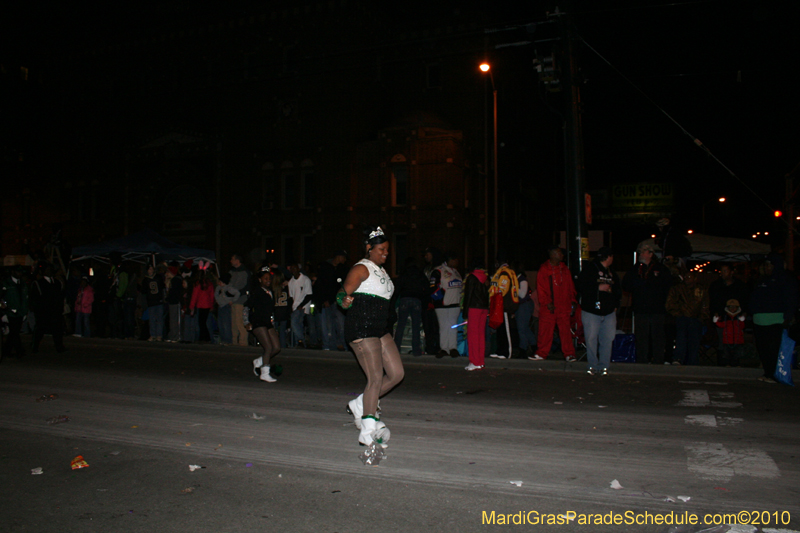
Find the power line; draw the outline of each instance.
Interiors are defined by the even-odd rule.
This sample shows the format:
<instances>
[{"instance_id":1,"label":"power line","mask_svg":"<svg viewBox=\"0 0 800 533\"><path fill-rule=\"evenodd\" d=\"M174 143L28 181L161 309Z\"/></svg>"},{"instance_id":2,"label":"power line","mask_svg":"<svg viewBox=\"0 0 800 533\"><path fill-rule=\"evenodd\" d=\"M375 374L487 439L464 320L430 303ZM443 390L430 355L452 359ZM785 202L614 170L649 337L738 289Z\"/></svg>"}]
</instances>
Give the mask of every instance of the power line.
<instances>
[{"instance_id":1,"label":"power line","mask_svg":"<svg viewBox=\"0 0 800 533\"><path fill-rule=\"evenodd\" d=\"M654 9L670 7L674 7L688 5L694 5L705 4L715 2L720 2L723 0L692 0L694 1L675 2L664 4L650 5L652 6L641 5L626 7L609 8L593 10L579 11L568 13L567 14L575 16L580 15L612 12L629 11L642 11L648 9Z\"/></svg>"},{"instance_id":2,"label":"power line","mask_svg":"<svg viewBox=\"0 0 800 533\"><path fill-rule=\"evenodd\" d=\"M665 110L646 93L593 47L582 38L579 34L578 38L594 53L645 98L660 111L687 136L691 139L693 143L706 153L710 157L715 161L756 198L771 210L773 206L767 202L760 196L743 180L710 151L702 142L687 130ZM791 231L798 232L791 227L788 221L784 221Z\"/></svg>"}]
</instances>

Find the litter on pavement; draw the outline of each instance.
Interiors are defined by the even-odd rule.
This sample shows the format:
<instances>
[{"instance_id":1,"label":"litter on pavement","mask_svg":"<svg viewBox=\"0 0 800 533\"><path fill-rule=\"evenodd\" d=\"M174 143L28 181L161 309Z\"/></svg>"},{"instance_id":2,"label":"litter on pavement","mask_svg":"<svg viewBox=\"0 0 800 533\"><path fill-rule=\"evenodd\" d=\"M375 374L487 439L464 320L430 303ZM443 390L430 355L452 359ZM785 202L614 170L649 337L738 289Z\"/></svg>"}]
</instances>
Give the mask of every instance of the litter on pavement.
<instances>
[{"instance_id":1,"label":"litter on pavement","mask_svg":"<svg viewBox=\"0 0 800 533\"><path fill-rule=\"evenodd\" d=\"M44 402L54 400L59 398L58 394L50 394L48 395L44 395L38 398L37 398L36 402Z\"/></svg>"},{"instance_id":2,"label":"litter on pavement","mask_svg":"<svg viewBox=\"0 0 800 533\"><path fill-rule=\"evenodd\" d=\"M80 456L75 457L71 462L71 466L72 470L74 470L88 467L90 465L84 460L83 456L78 455Z\"/></svg>"},{"instance_id":3,"label":"litter on pavement","mask_svg":"<svg viewBox=\"0 0 800 533\"><path fill-rule=\"evenodd\" d=\"M364 465L377 466L386 456L383 447L375 442L373 442L358 456Z\"/></svg>"},{"instance_id":4,"label":"litter on pavement","mask_svg":"<svg viewBox=\"0 0 800 533\"><path fill-rule=\"evenodd\" d=\"M619 490L623 488L623 487L616 478L610 482L610 488L617 490Z\"/></svg>"},{"instance_id":5,"label":"litter on pavement","mask_svg":"<svg viewBox=\"0 0 800 533\"><path fill-rule=\"evenodd\" d=\"M680 495L676 497L674 497L667 495L664 499L664 501L672 503L676 503L678 499L679 500L683 502L687 502L692 498L688 496L684 496Z\"/></svg>"},{"instance_id":6,"label":"litter on pavement","mask_svg":"<svg viewBox=\"0 0 800 533\"><path fill-rule=\"evenodd\" d=\"M205 466L195 465L189 465L189 468L191 472L193 472L198 469L202 469L206 468Z\"/></svg>"},{"instance_id":7,"label":"litter on pavement","mask_svg":"<svg viewBox=\"0 0 800 533\"><path fill-rule=\"evenodd\" d=\"M523 481L515 481L513 480L508 482L511 484L513 484L517 486L517 487L521 487L523 483Z\"/></svg>"},{"instance_id":8,"label":"litter on pavement","mask_svg":"<svg viewBox=\"0 0 800 533\"><path fill-rule=\"evenodd\" d=\"M261 420L265 419L265 416L260 416L255 413L250 414L252 415L248 415L248 418L250 418L254 420Z\"/></svg>"},{"instance_id":9,"label":"litter on pavement","mask_svg":"<svg viewBox=\"0 0 800 533\"><path fill-rule=\"evenodd\" d=\"M43 474L43 468L41 467L36 467L38 468L31 469L31 474L34 475L39 475Z\"/></svg>"}]
</instances>

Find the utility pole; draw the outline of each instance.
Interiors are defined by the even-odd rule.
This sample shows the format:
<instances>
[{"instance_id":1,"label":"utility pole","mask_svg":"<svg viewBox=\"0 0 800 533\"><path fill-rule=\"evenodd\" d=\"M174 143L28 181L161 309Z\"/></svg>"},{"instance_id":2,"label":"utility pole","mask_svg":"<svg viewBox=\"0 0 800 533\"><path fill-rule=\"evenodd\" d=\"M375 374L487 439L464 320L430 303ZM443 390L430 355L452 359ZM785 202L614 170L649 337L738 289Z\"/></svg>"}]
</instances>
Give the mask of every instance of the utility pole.
<instances>
[{"instance_id":1,"label":"utility pole","mask_svg":"<svg viewBox=\"0 0 800 533\"><path fill-rule=\"evenodd\" d=\"M794 195L793 178L793 173L788 173L785 178L785 197L784 214L787 225L785 247L785 258L786 270L794 271L794 233L795 213L793 208L794 204L793 195Z\"/></svg>"},{"instance_id":2,"label":"utility pole","mask_svg":"<svg viewBox=\"0 0 800 533\"><path fill-rule=\"evenodd\" d=\"M555 12L560 28L562 47L562 83L565 99L565 121L564 125L565 157L565 184L567 204L566 231L567 261L574 276L581 271L582 244L586 234L585 228L584 167L582 137L580 90L580 78L570 15L560 12L557 7Z\"/></svg>"}]
</instances>

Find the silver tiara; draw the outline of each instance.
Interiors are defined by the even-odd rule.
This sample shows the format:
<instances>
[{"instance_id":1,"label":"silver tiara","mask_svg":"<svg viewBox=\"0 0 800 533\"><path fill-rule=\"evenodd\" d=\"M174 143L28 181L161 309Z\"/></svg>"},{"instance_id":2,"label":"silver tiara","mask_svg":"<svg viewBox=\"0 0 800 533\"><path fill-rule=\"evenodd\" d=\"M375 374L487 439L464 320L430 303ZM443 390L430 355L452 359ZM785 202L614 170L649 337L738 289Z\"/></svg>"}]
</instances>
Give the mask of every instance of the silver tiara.
<instances>
[{"instance_id":1,"label":"silver tiara","mask_svg":"<svg viewBox=\"0 0 800 533\"><path fill-rule=\"evenodd\" d=\"M377 227L376 229L369 234L369 239L372 239L379 236L383 236L385 235L383 231L380 227Z\"/></svg>"}]
</instances>

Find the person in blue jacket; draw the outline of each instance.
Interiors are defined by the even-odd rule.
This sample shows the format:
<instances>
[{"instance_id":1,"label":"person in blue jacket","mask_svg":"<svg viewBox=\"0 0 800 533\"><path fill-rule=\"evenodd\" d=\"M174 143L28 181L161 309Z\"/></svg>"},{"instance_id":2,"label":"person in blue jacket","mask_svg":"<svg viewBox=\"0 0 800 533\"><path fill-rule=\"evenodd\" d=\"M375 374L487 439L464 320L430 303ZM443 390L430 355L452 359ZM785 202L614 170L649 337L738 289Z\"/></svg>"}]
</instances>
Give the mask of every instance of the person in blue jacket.
<instances>
[{"instance_id":1,"label":"person in blue jacket","mask_svg":"<svg viewBox=\"0 0 800 533\"><path fill-rule=\"evenodd\" d=\"M756 348L762 363L764 373L758 380L768 383L775 383L774 377L782 339L783 330L788 328L792 322L797 305L797 281L785 271L783 258L778 254L773 254L768 255L763 267L763 275L758 281L752 293L750 303L750 313L753 319Z\"/></svg>"}]
</instances>

